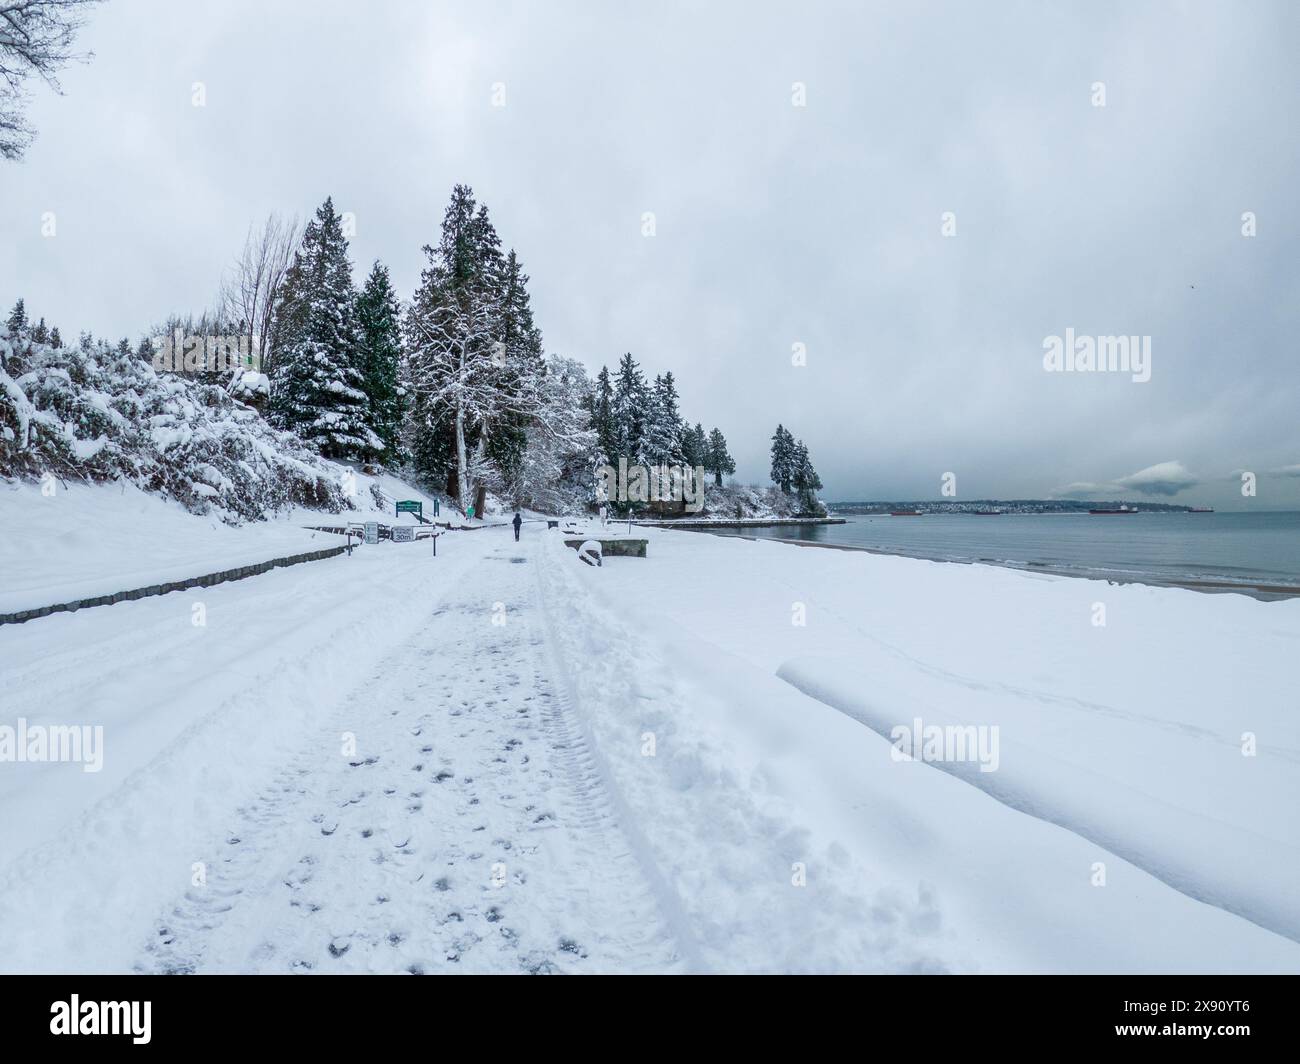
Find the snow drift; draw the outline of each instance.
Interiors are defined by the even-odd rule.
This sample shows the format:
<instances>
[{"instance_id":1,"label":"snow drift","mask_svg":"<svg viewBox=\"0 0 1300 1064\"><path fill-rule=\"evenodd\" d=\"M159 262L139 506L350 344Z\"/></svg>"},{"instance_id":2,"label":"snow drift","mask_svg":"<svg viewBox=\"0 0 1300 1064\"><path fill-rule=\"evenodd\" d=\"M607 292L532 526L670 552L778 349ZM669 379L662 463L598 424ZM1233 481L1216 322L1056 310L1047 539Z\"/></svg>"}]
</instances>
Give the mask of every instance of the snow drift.
<instances>
[{"instance_id":1,"label":"snow drift","mask_svg":"<svg viewBox=\"0 0 1300 1064\"><path fill-rule=\"evenodd\" d=\"M970 758L927 762L1018 810L1067 829L1125 859L1193 898L1222 908L1300 942L1300 908L1294 895L1276 890L1278 878L1293 881L1300 868L1300 852L1277 835L1269 819L1257 815L1240 822L1225 808L1212 815L1194 806L1186 792L1200 788L1198 770L1214 771L1196 739L1186 743L1162 731L1109 736L1097 743L1079 732L1044 729L1047 706L1015 706L1010 699L959 699L954 691L941 703L916 678L866 670L852 660L802 656L785 662L776 674L802 692L864 724L899 747L900 729L912 729L914 720L939 729L994 728L999 736L1000 757L994 772ZM1187 776L1152 777L1150 766L1168 757L1176 744L1179 761L1193 771ZM1243 777L1256 794L1258 811L1274 806L1286 793L1269 794L1263 772ZM1125 746L1126 757L1109 745Z\"/></svg>"}]
</instances>

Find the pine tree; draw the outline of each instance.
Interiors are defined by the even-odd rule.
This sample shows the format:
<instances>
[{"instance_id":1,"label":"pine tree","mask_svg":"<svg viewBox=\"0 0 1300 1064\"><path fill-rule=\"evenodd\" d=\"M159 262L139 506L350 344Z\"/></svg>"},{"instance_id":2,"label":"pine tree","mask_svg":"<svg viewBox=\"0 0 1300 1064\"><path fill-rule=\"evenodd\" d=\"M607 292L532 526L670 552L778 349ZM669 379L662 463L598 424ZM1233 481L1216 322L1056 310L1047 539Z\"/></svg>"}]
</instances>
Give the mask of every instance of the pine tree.
<instances>
[{"instance_id":1,"label":"pine tree","mask_svg":"<svg viewBox=\"0 0 1300 1064\"><path fill-rule=\"evenodd\" d=\"M680 465L684 462L683 443L683 426L680 414L678 397L672 372L655 378L646 418L644 451L651 464L670 465Z\"/></svg>"},{"instance_id":2,"label":"pine tree","mask_svg":"<svg viewBox=\"0 0 1300 1064\"><path fill-rule=\"evenodd\" d=\"M24 300L19 298L12 310L7 321L7 325L11 333L16 333L26 328L28 324Z\"/></svg>"},{"instance_id":3,"label":"pine tree","mask_svg":"<svg viewBox=\"0 0 1300 1064\"><path fill-rule=\"evenodd\" d=\"M123 337L119 342L117 346L117 354L124 357L129 357L132 353L131 346L128 338Z\"/></svg>"},{"instance_id":4,"label":"pine tree","mask_svg":"<svg viewBox=\"0 0 1300 1064\"><path fill-rule=\"evenodd\" d=\"M402 373L409 404L406 439L418 475L432 483L445 485L447 491L458 498L468 489L466 435L473 427L465 425L465 411L458 401L444 392L449 381L459 368L446 347L452 341L442 328L444 318L450 319L450 302L458 296L464 304L471 286L482 289L482 253L475 248L475 204L470 186L456 185L442 220L439 244L422 248L428 261L405 317L406 342ZM466 351L466 355L477 359L479 354Z\"/></svg>"},{"instance_id":5,"label":"pine tree","mask_svg":"<svg viewBox=\"0 0 1300 1064\"><path fill-rule=\"evenodd\" d=\"M708 437L701 423L697 422L695 426L686 430L683 439L683 451L685 463L692 468L707 466L709 454Z\"/></svg>"},{"instance_id":6,"label":"pine tree","mask_svg":"<svg viewBox=\"0 0 1300 1064\"><path fill-rule=\"evenodd\" d=\"M480 504L487 486L506 491L527 443L524 429L541 413L544 371L540 338L528 305L525 276L515 256L502 260L499 240L484 207L475 205L470 188L457 185L444 215L440 246L424 248L429 261L407 315L407 377L412 391L413 429L417 453L440 454L444 445L420 438L432 432L450 433L447 449L455 458L449 481L462 505Z\"/></svg>"},{"instance_id":7,"label":"pine tree","mask_svg":"<svg viewBox=\"0 0 1300 1064\"><path fill-rule=\"evenodd\" d=\"M734 474L736 468L734 459L730 456L725 438L719 429L714 427L709 435L706 450L707 460L705 464L706 470L715 476L715 486L721 486L723 476Z\"/></svg>"},{"instance_id":8,"label":"pine tree","mask_svg":"<svg viewBox=\"0 0 1300 1064\"><path fill-rule=\"evenodd\" d=\"M589 413L592 427L596 434L597 444L602 462L609 464L616 464L617 446L617 434L613 417L614 390L608 368L603 365L589 399Z\"/></svg>"},{"instance_id":9,"label":"pine tree","mask_svg":"<svg viewBox=\"0 0 1300 1064\"><path fill-rule=\"evenodd\" d=\"M637 364L630 353L626 353L620 361L615 381L615 388L611 409L614 437L614 453L610 458L615 465L620 458L625 458L629 464L642 463L648 464L645 450L646 416L649 406L649 388Z\"/></svg>"},{"instance_id":10,"label":"pine tree","mask_svg":"<svg viewBox=\"0 0 1300 1064\"><path fill-rule=\"evenodd\" d=\"M793 436L779 423L772 439L770 476L773 482L782 492L790 493L794 472L794 450L795 446Z\"/></svg>"},{"instance_id":11,"label":"pine tree","mask_svg":"<svg viewBox=\"0 0 1300 1064\"><path fill-rule=\"evenodd\" d=\"M277 369L272 384L271 412L276 424L315 444L327 458L364 458L379 453L385 445L367 425L368 407L362 372L356 361L358 356L354 317L354 292L346 238L331 199L327 198L305 229L302 244L285 278L277 314Z\"/></svg>"},{"instance_id":12,"label":"pine tree","mask_svg":"<svg viewBox=\"0 0 1300 1064\"><path fill-rule=\"evenodd\" d=\"M492 284L500 266L500 241L489 219L486 208L475 203L472 187L459 184L453 188L452 196L443 219L438 249L425 248L442 284L453 291L470 284Z\"/></svg>"},{"instance_id":13,"label":"pine tree","mask_svg":"<svg viewBox=\"0 0 1300 1064\"><path fill-rule=\"evenodd\" d=\"M52 328L50 335L49 342L51 346L57 349L62 347L63 343L57 326Z\"/></svg>"},{"instance_id":14,"label":"pine tree","mask_svg":"<svg viewBox=\"0 0 1300 1064\"><path fill-rule=\"evenodd\" d=\"M363 377L362 389L367 397L367 425L383 445L378 457L385 462L395 462L399 459L401 429L404 411L404 396L399 379L401 355L400 307L386 267L376 260L362 291L358 294L355 307L359 363Z\"/></svg>"},{"instance_id":15,"label":"pine tree","mask_svg":"<svg viewBox=\"0 0 1300 1064\"><path fill-rule=\"evenodd\" d=\"M547 369L543 355L541 334L534 321L527 289L528 278L512 248L500 266L496 284L499 319L496 331L501 345L495 360L497 364L496 383L501 393L498 413L487 427L487 443L484 449L503 485L517 483L528 440L528 427L541 404L539 396ZM483 237L490 249L497 247L496 235L486 220L485 208L479 207L485 226ZM489 262L495 252L488 250Z\"/></svg>"},{"instance_id":16,"label":"pine tree","mask_svg":"<svg viewBox=\"0 0 1300 1064\"><path fill-rule=\"evenodd\" d=\"M811 464L807 448L801 439L794 446L792 451L791 476L792 485L798 494L801 513L817 513L821 508L815 493L823 487L822 481Z\"/></svg>"},{"instance_id":17,"label":"pine tree","mask_svg":"<svg viewBox=\"0 0 1300 1064\"><path fill-rule=\"evenodd\" d=\"M32 330L32 341L39 344L47 344L50 340L50 335L45 323L45 319L41 317L38 323Z\"/></svg>"}]
</instances>

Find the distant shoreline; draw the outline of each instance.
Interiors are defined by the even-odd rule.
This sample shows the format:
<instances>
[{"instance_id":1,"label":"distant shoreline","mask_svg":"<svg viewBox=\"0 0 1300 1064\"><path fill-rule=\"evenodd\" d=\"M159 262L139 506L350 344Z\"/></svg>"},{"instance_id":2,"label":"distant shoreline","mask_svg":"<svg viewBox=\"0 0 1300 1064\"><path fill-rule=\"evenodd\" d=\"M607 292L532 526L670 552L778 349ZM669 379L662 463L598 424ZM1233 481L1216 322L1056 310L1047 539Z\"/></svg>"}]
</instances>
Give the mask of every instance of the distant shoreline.
<instances>
[{"instance_id":1,"label":"distant shoreline","mask_svg":"<svg viewBox=\"0 0 1300 1064\"><path fill-rule=\"evenodd\" d=\"M1276 601L1300 597L1300 586L1238 582L1209 579L1162 577L1154 575L1109 574L1101 570L1082 571L1043 563L1019 563L985 559L956 559L884 548L757 536L736 535L728 537L755 542L766 542L798 546L866 553L959 565L987 565L1019 571L1082 579L1100 580L1119 585L1135 584L1146 586L1182 588L1208 594L1239 593L1260 601ZM687 530L709 531L698 523Z\"/></svg>"},{"instance_id":2,"label":"distant shoreline","mask_svg":"<svg viewBox=\"0 0 1300 1064\"><path fill-rule=\"evenodd\" d=\"M827 517L715 519L710 518L644 519L632 519L632 525L648 527L702 529L707 530L711 528L754 528L811 525L823 525L846 524L846 517L829 516Z\"/></svg>"}]
</instances>

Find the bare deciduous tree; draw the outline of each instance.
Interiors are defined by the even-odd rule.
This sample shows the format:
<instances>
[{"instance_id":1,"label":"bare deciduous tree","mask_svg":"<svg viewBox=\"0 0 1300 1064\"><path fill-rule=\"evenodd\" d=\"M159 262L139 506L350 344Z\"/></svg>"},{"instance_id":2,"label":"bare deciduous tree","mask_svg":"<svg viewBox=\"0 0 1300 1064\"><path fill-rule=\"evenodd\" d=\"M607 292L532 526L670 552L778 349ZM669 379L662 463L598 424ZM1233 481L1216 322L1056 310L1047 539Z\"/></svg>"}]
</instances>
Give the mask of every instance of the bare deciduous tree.
<instances>
[{"instance_id":1,"label":"bare deciduous tree","mask_svg":"<svg viewBox=\"0 0 1300 1064\"><path fill-rule=\"evenodd\" d=\"M102 0L0 0L0 158L19 160L34 136L34 131L24 118L22 108L25 99L24 84L30 76L37 76L56 92L61 91L56 76L57 71L68 62L89 60L90 53L79 54L72 50L75 37L84 24L84 10Z\"/></svg>"},{"instance_id":2,"label":"bare deciduous tree","mask_svg":"<svg viewBox=\"0 0 1300 1064\"><path fill-rule=\"evenodd\" d=\"M250 225L242 252L222 283L219 299L220 315L224 320L239 324L251 347L260 352L262 370L268 374L274 371L274 315L278 294L302 235L301 222L295 217L286 220L273 211L260 227Z\"/></svg>"}]
</instances>

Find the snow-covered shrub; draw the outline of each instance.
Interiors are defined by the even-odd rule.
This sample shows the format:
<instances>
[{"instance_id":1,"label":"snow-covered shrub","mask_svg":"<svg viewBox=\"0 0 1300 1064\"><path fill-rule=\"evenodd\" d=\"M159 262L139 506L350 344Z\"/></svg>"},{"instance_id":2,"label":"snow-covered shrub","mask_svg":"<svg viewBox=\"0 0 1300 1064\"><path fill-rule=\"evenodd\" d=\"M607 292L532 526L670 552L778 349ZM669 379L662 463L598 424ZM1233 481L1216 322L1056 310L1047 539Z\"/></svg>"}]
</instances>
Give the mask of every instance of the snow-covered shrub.
<instances>
[{"instance_id":1,"label":"snow-covered shrub","mask_svg":"<svg viewBox=\"0 0 1300 1064\"><path fill-rule=\"evenodd\" d=\"M99 481L124 478L147 490L164 493L197 514L215 510L230 523L261 518L291 505L337 512L350 507L342 488L338 468L320 458L293 435L270 428L255 411L220 388L171 373L155 371L149 362L99 342L84 349L33 343L27 330L13 332L0 324L0 475L36 478L48 472L60 478Z\"/></svg>"},{"instance_id":2,"label":"snow-covered shrub","mask_svg":"<svg viewBox=\"0 0 1300 1064\"><path fill-rule=\"evenodd\" d=\"M710 481L706 486L704 511L698 516L726 519L786 518L800 514L800 502L794 495L785 493L775 486L764 487L733 484L717 487ZM818 501L819 508L824 515L824 506Z\"/></svg>"},{"instance_id":3,"label":"snow-covered shrub","mask_svg":"<svg viewBox=\"0 0 1300 1064\"><path fill-rule=\"evenodd\" d=\"M264 414L270 399L270 379L266 374L252 370L238 371L228 390L233 397Z\"/></svg>"}]
</instances>

